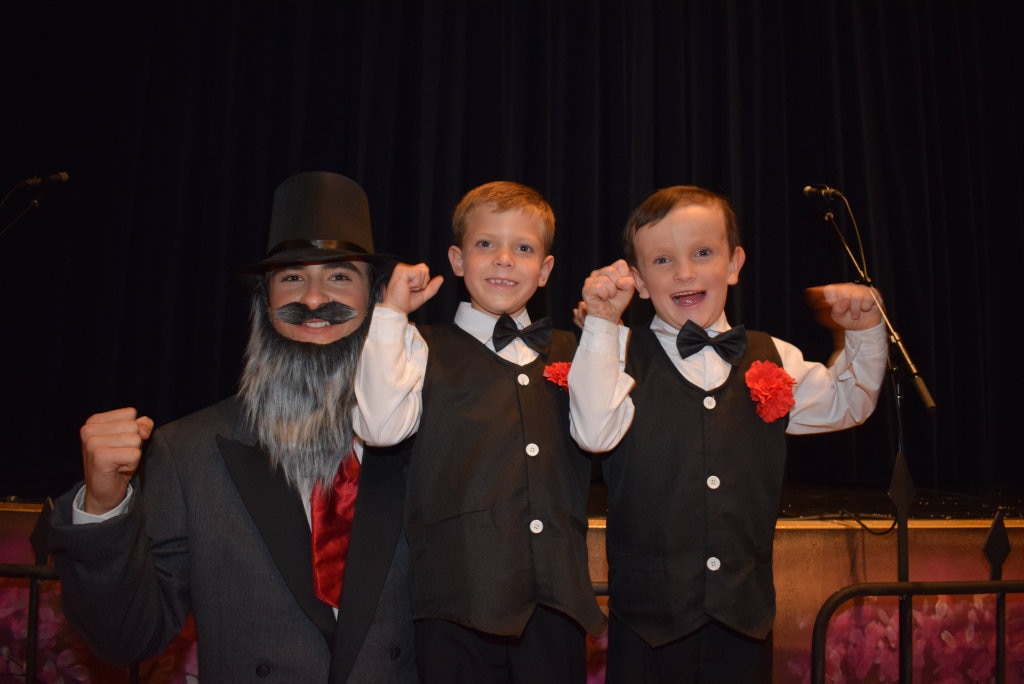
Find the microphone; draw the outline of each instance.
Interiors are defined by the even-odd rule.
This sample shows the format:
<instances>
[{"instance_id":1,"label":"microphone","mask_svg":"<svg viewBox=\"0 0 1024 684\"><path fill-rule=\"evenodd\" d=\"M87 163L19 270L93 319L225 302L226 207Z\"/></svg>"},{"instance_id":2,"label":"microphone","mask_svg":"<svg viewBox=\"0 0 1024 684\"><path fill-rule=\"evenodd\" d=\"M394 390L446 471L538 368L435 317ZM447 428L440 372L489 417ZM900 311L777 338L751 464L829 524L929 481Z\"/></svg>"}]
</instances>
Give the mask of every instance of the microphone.
<instances>
[{"instance_id":1,"label":"microphone","mask_svg":"<svg viewBox=\"0 0 1024 684\"><path fill-rule=\"evenodd\" d=\"M64 171L44 177L30 177L16 184L13 189L34 188L60 184L69 181L69 174Z\"/></svg>"},{"instance_id":2,"label":"microphone","mask_svg":"<svg viewBox=\"0 0 1024 684\"><path fill-rule=\"evenodd\" d=\"M840 197L843 195L840 191L823 184L812 184L804 187L803 192L807 197L816 196L820 196L829 199L833 197Z\"/></svg>"}]
</instances>

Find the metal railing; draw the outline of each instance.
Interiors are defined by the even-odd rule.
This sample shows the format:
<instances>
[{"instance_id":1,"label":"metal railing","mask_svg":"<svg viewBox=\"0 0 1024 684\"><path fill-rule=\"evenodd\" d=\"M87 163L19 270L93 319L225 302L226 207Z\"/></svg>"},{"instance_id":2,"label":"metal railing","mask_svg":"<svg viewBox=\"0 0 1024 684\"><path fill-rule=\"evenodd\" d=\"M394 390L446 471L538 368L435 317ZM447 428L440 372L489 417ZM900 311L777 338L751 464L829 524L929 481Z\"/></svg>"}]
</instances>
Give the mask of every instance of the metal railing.
<instances>
[{"instance_id":1,"label":"metal railing","mask_svg":"<svg viewBox=\"0 0 1024 684\"><path fill-rule=\"evenodd\" d=\"M55 568L49 564L49 525L53 507L53 500L47 497L29 539L33 550L35 564L0 564L0 578L27 579L29 584L29 603L26 624L26 648L24 678L27 683L41 681L38 676L39 597L40 586L43 582L59 580ZM137 664L128 669L128 679L131 684L139 684L139 665Z\"/></svg>"},{"instance_id":2,"label":"metal railing","mask_svg":"<svg viewBox=\"0 0 1024 684\"><path fill-rule=\"evenodd\" d=\"M986 581L872 582L850 585L833 593L819 609L812 634L812 682L820 683L825 682L825 648L829 621L841 605L855 598L866 597L899 596L901 601L922 595L959 595L992 594L996 595L996 659L995 670L996 682L1005 682L1006 645L1005 630L1005 598L1007 593L1024 593L1024 581L988 580ZM901 667L900 682L909 682L912 669L913 641L900 638L899 649ZM901 627L906 616L900 615Z\"/></svg>"},{"instance_id":3,"label":"metal railing","mask_svg":"<svg viewBox=\"0 0 1024 684\"><path fill-rule=\"evenodd\" d=\"M41 564L0 564L0 577L19 578L26 578L29 582L29 603L27 619L27 641L25 671L26 681L35 681L38 639L39 613L39 590L41 582L57 579L56 572L52 566Z\"/></svg>"},{"instance_id":4,"label":"metal railing","mask_svg":"<svg viewBox=\"0 0 1024 684\"><path fill-rule=\"evenodd\" d=\"M996 681L1001 684L1005 681L1006 628L1005 599L1007 593L1024 593L1024 581L1005 581L1001 579L1003 565L1010 552L1009 540L1003 520L1003 510L997 512L990 527L983 551L990 565L990 579L977 581L944 581L909 582L908 513L915 491L914 485L902 453L898 453L888 495L895 505L895 525L897 532L897 562L898 582L873 582L850 585L837 591L824 602L817 615L812 636L812 658L811 681L817 684L825 683L825 647L829 622L839 606L854 598L869 596L898 596L899 645L899 682L911 682L913 671L913 627L912 598L921 595L935 595L994 594L996 598Z\"/></svg>"},{"instance_id":5,"label":"metal railing","mask_svg":"<svg viewBox=\"0 0 1024 684\"><path fill-rule=\"evenodd\" d=\"M36 559L34 564L0 564L0 577L28 579L29 585L29 605L27 619L27 641L25 671L26 681L35 681L37 672L39 611L39 597L40 583L57 579L56 570L48 564L49 550L48 538L50 513L53 509L52 499L46 499L29 539Z\"/></svg>"}]
</instances>

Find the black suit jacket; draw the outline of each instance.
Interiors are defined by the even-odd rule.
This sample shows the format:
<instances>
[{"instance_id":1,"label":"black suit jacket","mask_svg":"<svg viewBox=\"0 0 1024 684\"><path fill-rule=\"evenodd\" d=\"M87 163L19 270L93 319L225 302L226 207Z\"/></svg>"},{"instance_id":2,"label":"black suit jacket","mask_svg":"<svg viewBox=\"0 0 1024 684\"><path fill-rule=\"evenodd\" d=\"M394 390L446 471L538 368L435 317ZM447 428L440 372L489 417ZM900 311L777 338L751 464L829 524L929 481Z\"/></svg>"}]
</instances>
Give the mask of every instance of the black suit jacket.
<instances>
[{"instance_id":1,"label":"black suit jacket","mask_svg":"<svg viewBox=\"0 0 1024 684\"><path fill-rule=\"evenodd\" d=\"M243 425L240 402L234 397L156 430L145 458L141 482L128 514L92 525L71 525L71 504L78 487L58 499L50 538L62 587L65 615L101 659L126 665L161 652L180 630L188 613L193 612L197 630L200 677L207 681L416 682L415 662L408 582L408 549L402 529L402 507L407 450L365 451L339 618L313 593L308 522L300 498L273 469Z\"/></svg>"}]
</instances>

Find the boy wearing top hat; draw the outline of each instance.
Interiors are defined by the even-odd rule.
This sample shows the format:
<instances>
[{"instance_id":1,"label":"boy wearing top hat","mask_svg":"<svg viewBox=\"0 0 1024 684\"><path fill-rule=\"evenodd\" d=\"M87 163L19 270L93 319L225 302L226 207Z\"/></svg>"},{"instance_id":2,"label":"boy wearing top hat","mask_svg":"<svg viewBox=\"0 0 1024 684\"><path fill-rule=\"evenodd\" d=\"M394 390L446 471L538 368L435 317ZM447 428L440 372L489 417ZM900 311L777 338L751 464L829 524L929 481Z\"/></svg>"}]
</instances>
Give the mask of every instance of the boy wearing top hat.
<instances>
[{"instance_id":1,"label":"boy wearing top hat","mask_svg":"<svg viewBox=\"0 0 1024 684\"><path fill-rule=\"evenodd\" d=\"M325 682L417 682L408 589L408 547L401 530L405 455L364 449L352 430L358 416L352 380L374 303L379 300L392 259L374 253L367 199L353 180L328 172L306 172L286 179L275 191L267 258L238 270L253 285L250 336L239 394L153 431L153 422L129 407L94 415L81 428L84 482L57 500L50 536L67 618L101 659L124 666L161 652L180 631L188 614L193 613L197 634L199 675L204 681ZM320 509L340 509L342 532L330 532L326 543L336 551L321 574L314 571L310 524L317 529ZM141 444L153 434L143 461Z\"/></svg>"}]
</instances>

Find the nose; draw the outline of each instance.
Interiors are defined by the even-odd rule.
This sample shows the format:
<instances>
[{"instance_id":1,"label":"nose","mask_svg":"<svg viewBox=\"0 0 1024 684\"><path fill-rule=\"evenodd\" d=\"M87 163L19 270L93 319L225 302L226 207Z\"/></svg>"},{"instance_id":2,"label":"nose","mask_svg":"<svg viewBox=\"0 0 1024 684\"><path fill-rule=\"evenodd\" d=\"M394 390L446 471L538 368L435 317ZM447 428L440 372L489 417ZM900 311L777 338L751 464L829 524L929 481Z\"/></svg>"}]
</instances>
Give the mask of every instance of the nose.
<instances>
[{"instance_id":1,"label":"nose","mask_svg":"<svg viewBox=\"0 0 1024 684\"><path fill-rule=\"evenodd\" d=\"M309 281L299 300L311 310L314 310L320 306L330 301L330 296L316 279Z\"/></svg>"},{"instance_id":2,"label":"nose","mask_svg":"<svg viewBox=\"0 0 1024 684\"><path fill-rule=\"evenodd\" d=\"M506 247L501 247L497 249L494 258L495 265L506 266L511 266L514 262L512 250Z\"/></svg>"},{"instance_id":3,"label":"nose","mask_svg":"<svg viewBox=\"0 0 1024 684\"><path fill-rule=\"evenodd\" d=\"M689 262L684 260L677 262L677 266L674 275L675 280L682 282L686 282L694 279L695 273Z\"/></svg>"}]
</instances>

